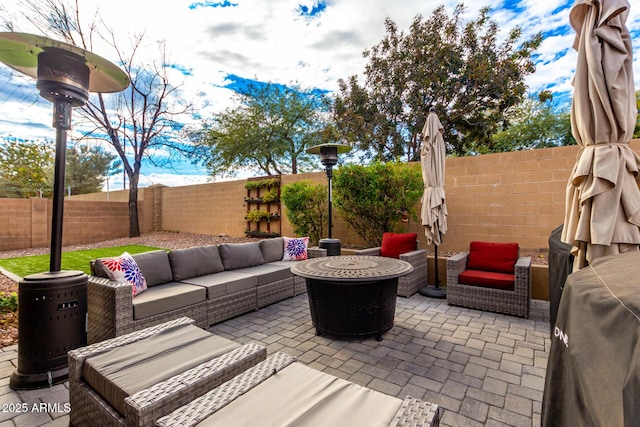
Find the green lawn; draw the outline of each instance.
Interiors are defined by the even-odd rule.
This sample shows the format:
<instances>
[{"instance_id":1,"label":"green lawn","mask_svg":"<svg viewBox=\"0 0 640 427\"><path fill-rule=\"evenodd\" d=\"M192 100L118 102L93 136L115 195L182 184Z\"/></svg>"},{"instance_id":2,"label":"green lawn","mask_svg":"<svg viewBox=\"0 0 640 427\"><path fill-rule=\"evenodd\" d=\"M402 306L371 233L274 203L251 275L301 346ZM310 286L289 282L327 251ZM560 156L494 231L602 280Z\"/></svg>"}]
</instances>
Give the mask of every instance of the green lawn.
<instances>
[{"instance_id":1,"label":"green lawn","mask_svg":"<svg viewBox=\"0 0 640 427\"><path fill-rule=\"evenodd\" d=\"M125 252L132 254L161 249L154 247L138 245L125 245L106 248L91 249L67 252L62 253L61 270L80 270L90 275L90 268L89 261L98 258L117 256ZM50 258L49 254L12 258L0 259L0 267L18 276L23 277L31 274L49 271Z\"/></svg>"}]
</instances>

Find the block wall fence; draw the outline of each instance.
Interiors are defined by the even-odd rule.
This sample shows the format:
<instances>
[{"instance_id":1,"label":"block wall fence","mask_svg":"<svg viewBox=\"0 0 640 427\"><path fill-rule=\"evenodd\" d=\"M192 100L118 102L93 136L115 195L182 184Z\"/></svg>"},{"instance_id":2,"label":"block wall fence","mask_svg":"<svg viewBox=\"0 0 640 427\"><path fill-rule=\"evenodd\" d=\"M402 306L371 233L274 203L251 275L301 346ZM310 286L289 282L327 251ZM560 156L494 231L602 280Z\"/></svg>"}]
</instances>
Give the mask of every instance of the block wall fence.
<instances>
[{"instance_id":1,"label":"block wall fence","mask_svg":"<svg viewBox=\"0 0 640 427\"><path fill-rule=\"evenodd\" d=\"M471 240L508 241L518 242L524 252L547 252L550 232L563 222L566 184L579 150L578 146L571 146L464 157L450 157L446 159L445 188L448 213L448 229L441 251L464 251ZM224 234L237 237L244 236L246 207L243 200L246 195L245 179L177 187L153 186L139 190L139 208L142 232L157 231L186 232L213 235ZM70 197L65 201L63 245L88 243L128 236L127 190ZM50 236L51 202L44 199L0 199L0 250L6 250L48 246ZM334 213L333 237L341 240L343 244L361 244L359 237ZM303 179L326 184L326 175L322 172L282 176L282 185ZM404 229L418 233L421 248L427 248L421 223L410 220ZM293 232L283 212L282 234L292 236ZM640 152L640 138L630 143L635 152Z\"/></svg>"}]
</instances>

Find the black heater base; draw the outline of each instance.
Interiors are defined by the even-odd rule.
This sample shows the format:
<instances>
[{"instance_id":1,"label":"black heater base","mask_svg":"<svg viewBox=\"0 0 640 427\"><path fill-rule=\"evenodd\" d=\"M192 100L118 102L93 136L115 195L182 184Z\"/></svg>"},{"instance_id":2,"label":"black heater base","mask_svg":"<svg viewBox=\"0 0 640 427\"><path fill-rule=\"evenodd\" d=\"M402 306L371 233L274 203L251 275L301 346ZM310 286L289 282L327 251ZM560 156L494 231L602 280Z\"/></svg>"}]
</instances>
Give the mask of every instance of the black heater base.
<instances>
[{"instance_id":1,"label":"black heater base","mask_svg":"<svg viewBox=\"0 0 640 427\"><path fill-rule=\"evenodd\" d=\"M446 289L441 287L430 286L426 286L419 289L419 293L422 295L433 298L441 299L445 299L446 297Z\"/></svg>"},{"instance_id":2,"label":"black heater base","mask_svg":"<svg viewBox=\"0 0 640 427\"><path fill-rule=\"evenodd\" d=\"M54 370L41 373L23 374L17 370L12 373L10 377L10 388L17 390L30 390L48 387L62 383L68 379L68 366Z\"/></svg>"},{"instance_id":3,"label":"black heater base","mask_svg":"<svg viewBox=\"0 0 640 427\"><path fill-rule=\"evenodd\" d=\"M17 368L11 376L9 384L10 388L20 390L33 389L47 387L67 380L68 376L67 351L86 345L87 290L88 276L80 271L59 271L34 274L26 277L19 283L18 310L18 355Z\"/></svg>"}]
</instances>

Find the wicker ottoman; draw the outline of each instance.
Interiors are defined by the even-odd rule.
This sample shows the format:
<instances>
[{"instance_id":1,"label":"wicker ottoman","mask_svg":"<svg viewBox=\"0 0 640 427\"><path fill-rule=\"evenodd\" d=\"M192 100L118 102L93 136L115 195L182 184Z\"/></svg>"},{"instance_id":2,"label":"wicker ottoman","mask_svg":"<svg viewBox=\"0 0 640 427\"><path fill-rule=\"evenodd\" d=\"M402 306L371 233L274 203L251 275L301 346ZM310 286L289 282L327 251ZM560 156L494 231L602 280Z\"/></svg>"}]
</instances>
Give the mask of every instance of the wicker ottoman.
<instances>
[{"instance_id":1,"label":"wicker ottoman","mask_svg":"<svg viewBox=\"0 0 640 427\"><path fill-rule=\"evenodd\" d=\"M160 418L156 425L161 427L176 426L219 426L252 427L258 425L262 427L278 427L286 425L325 426L439 426L440 411L437 405L409 397L403 400L369 389L316 370L296 362L294 358L283 353L277 353L271 357L167 416Z\"/></svg>"},{"instance_id":2,"label":"wicker ottoman","mask_svg":"<svg viewBox=\"0 0 640 427\"><path fill-rule=\"evenodd\" d=\"M69 366L70 424L74 426L153 426L156 420L207 392L266 358L266 348L255 344L240 345L196 327L192 319L182 318L68 352Z\"/></svg>"}]
</instances>

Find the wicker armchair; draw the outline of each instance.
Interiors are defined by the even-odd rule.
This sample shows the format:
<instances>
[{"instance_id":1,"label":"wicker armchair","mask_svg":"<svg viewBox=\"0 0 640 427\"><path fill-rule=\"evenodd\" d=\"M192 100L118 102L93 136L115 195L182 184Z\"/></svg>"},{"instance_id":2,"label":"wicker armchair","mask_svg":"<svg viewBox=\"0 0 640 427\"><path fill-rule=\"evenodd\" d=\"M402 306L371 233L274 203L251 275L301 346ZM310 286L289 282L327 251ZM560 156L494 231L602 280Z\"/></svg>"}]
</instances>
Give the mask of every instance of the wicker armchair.
<instances>
[{"instance_id":1,"label":"wicker armchair","mask_svg":"<svg viewBox=\"0 0 640 427\"><path fill-rule=\"evenodd\" d=\"M393 244L394 239L403 239L406 243L411 242L410 246L405 247L405 250L400 248L396 251L403 253L398 253L396 257L411 264L414 268L413 272L406 276L398 278L398 289L397 294L404 297L410 297L417 292L421 287L426 286L428 278L427 273L427 251L423 250L417 249L417 233L411 233L400 234L390 233L384 233L382 245L383 246L354 251L354 255L385 256L386 245ZM391 249L391 253L395 252Z\"/></svg>"},{"instance_id":2,"label":"wicker armchair","mask_svg":"<svg viewBox=\"0 0 640 427\"><path fill-rule=\"evenodd\" d=\"M528 318L530 305L531 273L531 257L520 257L517 243L471 242L470 251L457 254L447 259L447 302L452 305L456 305ZM512 253L504 258L505 251ZM510 272L506 265L511 265ZM497 265L497 269L491 268Z\"/></svg>"}]
</instances>

